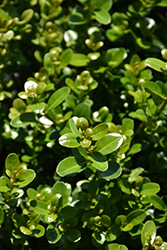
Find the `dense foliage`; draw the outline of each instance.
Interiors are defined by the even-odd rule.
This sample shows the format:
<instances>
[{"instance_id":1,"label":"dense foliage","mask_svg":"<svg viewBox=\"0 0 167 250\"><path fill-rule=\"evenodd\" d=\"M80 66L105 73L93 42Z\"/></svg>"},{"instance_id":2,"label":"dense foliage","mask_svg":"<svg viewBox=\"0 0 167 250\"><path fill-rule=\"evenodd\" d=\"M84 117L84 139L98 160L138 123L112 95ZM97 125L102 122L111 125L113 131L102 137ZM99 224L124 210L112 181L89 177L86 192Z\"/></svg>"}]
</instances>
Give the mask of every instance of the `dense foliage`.
<instances>
[{"instance_id":1,"label":"dense foliage","mask_svg":"<svg viewBox=\"0 0 167 250\"><path fill-rule=\"evenodd\" d=\"M167 35L166 31L167 23L166 14L167 0L136 0L132 1L110 0L24 0L2 0L0 7L0 159L1 164L0 193L0 247L6 249L36 250L41 249L80 250L84 249L115 250L150 250L167 250L167 195L167 61Z\"/></svg>"}]
</instances>

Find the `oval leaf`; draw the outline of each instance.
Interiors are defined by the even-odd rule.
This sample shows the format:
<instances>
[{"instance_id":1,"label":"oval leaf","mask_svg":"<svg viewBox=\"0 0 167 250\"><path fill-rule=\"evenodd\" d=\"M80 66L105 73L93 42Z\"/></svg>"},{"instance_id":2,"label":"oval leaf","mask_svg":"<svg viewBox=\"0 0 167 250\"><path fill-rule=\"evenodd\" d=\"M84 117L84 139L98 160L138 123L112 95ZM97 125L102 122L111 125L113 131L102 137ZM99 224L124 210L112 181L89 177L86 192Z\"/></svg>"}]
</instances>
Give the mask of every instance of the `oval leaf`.
<instances>
[{"instance_id":1,"label":"oval leaf","mask_svg":"<svg viewBox=\"0 0 167 250\"><path fill-rule=\"evenodd\" d=\"M121 135L116 133L112 133L105 135L103 138L98 141L97 141L96 145L97 145L96 151L100 152L101 154L106 155L111 153L115 151L122 145L123 141L123 139Z\"/></svg>"},{"instance_id":2,"label":"oval leaf","mask_svg":"<svg viewBox=\"0 0 167 250\"><path fill-rule=\"evenodd\" d=\"M146 237L149 233L151 237L151 243L153 243L156 236L156 227L153 221L147 221L144 225L141 232L141 240L143 247L147 242L147 237Z\"/></svg>"},{"instance_id":3,"label":"oval leaf","mask_svg":"<svg viewBox=\"0 0 167 250\"><path fill-rule=\"evenodd\" d=\"M92 165L97 169L101 171L106 171L108 168L108 163L105 157L100 153L95 151L91 153L88 157L88 158L91 162Z\"/></svg>"},{"instance_id":4,"label":"oval leaf","mask_svg":"<svg viewBox=\"0 0 167 250\"><path fill-rule=\"evenodd\" d=\"M143 210L137 209L139 210L135 210L128 214L127 217L127 221L125 221L129 224L130 223L134 225L134 226L138 225L143 222L146 217L146 214L144 210Z\"/></svg>"},{"instance_id":5,"label":"oval leaf","mask_svg":"<svg viewBox=\"0 0 167 250\"><path fill-rule=\"evenodd\" d=\"M31 169L29 169L21 176L16 178L16 179L13 185L15 186L19 186L17 187L22 188L26 186L33 181L36 175L35 171Z\"/></svg>"},{"instance_id":6,"label":"oval leaf","mask_svg":"<svg viewBox=\"0 0 167 250\"><path fill-rule=\"evenodd\" d=\"M18 115L15 117L14 118L11 122L11 125L16 128L22 127L28 125L32 122L36 122L35 115L33 112L26 112L28 113L23 113Z\"/></svg>"},{"instance_id":7,"label":"oval leaf","mask_svg":"<svg viewBox=\"0 0 167 250\"><path fill-rule=\"evenodd\" d=\"M89 62L90 60L86 55L79 53L73 53L71 60L69 63L69 64L73 66L80 67L86 66Z\"/></svg>"},{"instance_id":8,"label":"oval leaf","mask_svg":"<svg viewBox=\"0 0 167 250\"><path fill-rule=\"evenodd\" d=\"M99 124L93 128L93 131L92 140L96 140L95 141L100 139L104 137L108 131L108 125L104 123L100 123L102 124Z\"/></svg>"},{"instance_id":9,"label":"oval leaf","mask_svg":"<svg viewBox=\"0 0 167 250\"><path fill-rule=\"evenodd\" d=\"M63 102L68 95L70 91L71 90L67 87L63 87L61 88L51 95L51 96L48 101L48 108L47 112L51 109L55 108L56 107Z\"/></svg>"},{"instance_id":10,"label":"oval leaf","mask_svg":"<svg viewBox=\"0 0 167 250\"><path fill-rule=\"evenodd\" d=\"M162 72L162 70L163 72L162 67L164 63L162 60L155 58L147 58L146 61L147 66L148 66L157 71Z\"/></svg>"},{"instance_id":11,"label":"oval leaf","mask_svg":"<svg viewBox=\"0 0 167 250\"><path fill-rule=\"evenodd\" d=\"M80 146L80 145L77 139L78 137L79 136L73 133L69 133L62 135L59 139L60 146L61 145L65 147L72 148L76 148Z\"/></svg>"},{"instance_id":12,"label":"oval leaf","mask_svg":"<svg viewBox=\"0 0 167 250\"><path fill-rule=\"evenodd\" d=\"M108 181L114 179L118 178L121 174L122 172L122 170L118 163L114 162L115 161L110 161L109 163L109 167L107 171L101 173L100 176L102 178Z\"/></svg>"},{"instance_id":13,"label":"oval leaf","mask_svg":"<svg viewBox=\"0 0 167 250\"><path fill-rule=\"evenodd\" d=\"M150 182L148 183L143 184L140 194L143 195L144 195L148 196L153 195L159 192L160 191L160 187L159 184Z\"/></svg>"},{"instance_id":14,"label":"oval leaf","mask_svg":"<svg viewBox=\"0 0 167 250\"><path fill-rule=\"evenodd\" d=\"M166 208L164 201L158 196L157 195L153 195L150 197L150 201L153 205L153 206L159 210L164 211Z\"/></svg>"},{"instance_id":15,"label":"oval leaf","mask_svg":"<svg viewBox=\"0 0 167 250\"><path fill-rule=\"evenodd\" d=\"M63 177L64 176L71 174L78 173L82 172L85 168L84 166L84 162L82 162L78 161L75 157L71 156L72 157L68 157L63 160L58 164L57 169L58 170L56 170L59 175Z\"/></svg>"},{"instance_id":16,"label":"oval leaf","mask_svg":"<svg viewBox=\"0 0 167 250\"><path fill-rule=\"evenodd\" d=\"M18 169L20 165L20 161L18 157L15 153L12 153L8 155L5 162L5 166L7 175L12 178L13 177L13 173Z\"/></svg>"}]
</instances>

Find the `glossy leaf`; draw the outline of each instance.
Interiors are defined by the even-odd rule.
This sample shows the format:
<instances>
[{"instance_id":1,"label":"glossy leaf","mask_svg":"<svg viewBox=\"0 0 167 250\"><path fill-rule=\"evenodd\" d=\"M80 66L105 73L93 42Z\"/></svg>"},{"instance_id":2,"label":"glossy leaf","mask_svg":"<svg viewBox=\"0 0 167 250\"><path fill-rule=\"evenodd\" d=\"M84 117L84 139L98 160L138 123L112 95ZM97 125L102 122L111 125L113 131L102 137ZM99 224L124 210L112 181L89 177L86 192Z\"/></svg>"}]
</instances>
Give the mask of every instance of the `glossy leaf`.
<instances>
[{"instance_id":1,"label":"glossy leaf","mask_svg":"<svg viewBox=\"0 0 167 250\"><path fill-rule=\"evenodd\" d=\"M14 185L20 187L18 188L22 188L26 186L33 181L36 176L36 174L34 170L29 169L21 176L16 178L15 183L14 181Z\"/></svg>"},{"instance_id":2,"label":"glossy leaf","mask_svg":"<svg viewBox=\"0 0 167 250\"><path fill-rule=\"evenodd\" d=\"M161 211L164 211L166 208L164 201L163 201L161 197L160 199L160 197L156 195L152 195L150 198L150 202L152 203L154 207Z\"/></svg>"},{"instance_id":3,"label":"glossy leaf","mask_svg":"<svg viewBox=\"0 0 167 250\"><path fill-rule=\"evenodd\" d=\"M73 53L72 57L69 63L69 64L73 66L80 67L86 66L89 62L90 60L86 55L79 53Z\"/></svg>"},{"instance_id":4,"label":"glossy leaf","mask_svg":"<svg viewBox=\"0 0 167 250\"><path fill-rule=\"evenodd\" d=\"M140 209L136 210L135 210L128 214L127 217L127 221L125 222L133 224L134 226L138 225L144 221L146 217L146 214L144 210Z\"/></svg>"},{"instance_id":5,"label":"glossy leaf","mask_svg":"<svg viewBox=\"0 0 167 250\"><path fill-rule=\"evenodd\" d=\"M101 154L106 155L111 153L115 151L122 145L123 141L123 139L121 135L116 133L111 133L106 135L96 143L97 146L96 151L100 152Z\"/></svg>"},{"instance_id":6,"label":"glossy leaf","mask_svg":"<svg viewBox=\"0 0 167 250\"><path fill-rule=\"evenodd\" d=\"M147 58L146 61L147 66L148 66L153 69L159 72L162 72L162 70L163 72L162 67L164 63L162 60L155 58Z\"/></svg>"},{"instance_id":7,"label":"glossy leaf","mask_svg":"<svg viewBox=\"0 0 167 250\"><path fill-rule=\"evenodd\" d=\"M97 9L98 9L102 8L106 10L110 10L110 9L112 5L112 0L106 0L105 2L101 0L91 0L91 4L92 8Z\"/></svg>"},{"instance_id":8,"label":"glossy leaf","mask_svg":"<svg viewBox=\"0 0 167 250\"><path fill-rule=\"evenodd\" d=\"M47 208L48 205L44 202L42 201L36 200L32 200L30 203L30 205L31 209L37 213L39 213L41 215L45 215L49 212Z\"/></svg>"},{"instance_id":9,"label":"glossy leaf","mask_svg":"<svg viewBox=\"0 0 167 250\"><path fill-rule=\"evenodd\" d=\"M72 148L74 148L79 147L80 145L78 141L78 135L76 134L70 133L69 133L62 135L59 139L60 146L61 145L65 147Z\"/></svg>"},{"instance_id":10,"label":"glossy leaf","mask_svg":"<svg viewBox=\"0 0 167 250\"><path fill-rule=\"evenodd\" d=\"M120 227L118 225L114 224L107 230L106 235L106 241L111 241L111 242L115 240L120 236L121 232Z\"/></svg>"},{"instance_id":11,"label":"glossy leaf","mask_svg":"<svg viewBox=\"0 0 167 250\"><path fill-rule=\"evenodd\" d=\"M16 128L22 127L30 124L31 123L32 123L36 122L35 114L32 112L26 112L28 113L24 113L20 114L13 118L12 122L11 120L11 125Z\"/></svg>"},{"instance_id":12,"label":"glossy leaf","mask_svg":"<svg viewBox=\"0 0 167 250\"><path fill-rule=\"evenodd\" d=\"M151 243L153 243L156 236L156 227L154 223L154 222L149 220L149 221L146 222L143 227L141 233L141 241L144 246L147 242L147 235L149 234L151 237Z\"/></svg>"},{"instance_id":13,"label":"glossy leaf","mask_svg":"<svg viewBox=\"0 0 167 250\"><path fill-rule=\"evenodd\" d=\"M152 195L153 195L159 192L160 191L160 187L159 184L155 183L150 182L146 183L142 186L142 188L140 194L143 195L147 195L145 196L149 195L147 196Z\"/></svg>"},{"instance_id":14,"label":"glossy leaf","mask_svg":"<svg viewBox=\"0 0 167 250\"><path fill-rule=\"evenodd\" d=\"M71 174L78 173L82 172L85 168L84 166L84 162L79 162L75 157L71 156L72 157L68 157L63 160L58 164L56 172L61 176L65 176Z\"/></svg>"},{"instance_id":15,"label":"glossy leaf","mask_svg":"<svg viewBox=\"0 0 167 250\"><path fill-rule=\"evenodd\" d=\"M110 180L118 178L121 175L122 171L122 170L118 163L117 163L113 161L110 161L108 162L109 166L107 170L108 171L103 171L100 175L100 177L108 181L110 181Z\"/></svg>"},{"instance_id":16,"label":"glossy leaf","mask_svg":"<svg viewBox=\"0 0 167 250\"><path fill-rule=\"evenodd\" d=\"M93 129L92 140L96 140L95 141L100 139L105 136L108 130L108 125L104 123L103 123L96 125Z\"/></svg>"},{"instance_id":17,"label":"glossy leaf","mask_svg":"<svg viewBox=\"0 0 167 250\"><path fill-rule=\"evenodd\" d=\"M73 118L72 117L69 121L69 125L72 132L80 137L81 135L78 129L77 128Z\"/></svg>"},{"instance_id":18,"label":"glossy leaf","mask_svg":"<svg viewBox=\"0 0 167 250\"><path fill-rule=\"evenodd\" d=\"M37 238L38 238L42 237L45 233L45 229L42 225L38 224L33 231L32 231L34 236Z\"/></svg>"},{"instance_id":19,"label":"glossy leaf","mask_svg":"<svg viewBox=\"0 0 167 250\"><path fill-rule=\"evenodd\" d=\"M21 232L26 235L32 235L32 231L27 228L28 227L22 226L21 225L20 230Z\"/></svg>"},{"instance_id":20,"label":"glossy leaf","mask_svg":"<svg viewBox=\"0 0 167 250\"><path fill-rule=\"evenodd\" d=\"M105 157L100 153L95 151L91 153L88 157L88 158L91 162L92 165L97 169L101 171L106 171L108 168L108 163Z\"/></svg>"},{"instance_id":21,"label":"glossy leaf","mask_svg":"<svg viewBox=\"0 0 167 250\"><path fill-rule=\"evenodd\" d=\"M71 188L70 184L65 184L65 183L61 181L58 181L53 185L52 190L52 195L58 194L62 195L62 205L66 204L67 202L68 204L68 199L70 195L71 189Z\"/></svg>"},{"instance_id":22,"label":"glossy leaf","mask_svg":"<svg viewBox=\"0 0 167 250\"><path fill-rule=\"evenodd\" d=\"M164 98L164 93L160 86L155 82L148 81L144 83L143 82L143 87L146 91L150 93L158 96L162 98L163 100Z\"/></svg>"},{"instance_id":23,"label":"glossy leaf","mask_svg":"<svg viewBox=\"0 0 167 250\"><path fill-rule=\"evenodd\" d=\"M48 107L47 112L51 109L55 108L56 107L62 103L68 95L70 91L71 90L67 87L62 87L52 94L48 101Z\"/></svg>"},{"instance_id":24,"label":"glossy leaf","mask_svg":"<svg viewBox=\"0 0 167 250\"><path fill-rule=\"evenodd\" d=\"M15 173L18 169L20 165L20 161L18 157L15 153L12 153L8 155L6 159L5 164L6 172L9 177L13 178L14 171Z\"/></svg>"},{"instance_id":25,"label":"glossy leaf","mask_svg":"<svg viewBox=\"0 0 167 250\"><path fill-rule=\"evenodd\" d=\"M98 10L94 10L94 18L99 22L102 24L106 25L110 23L111 21L111 17L108 11L104 9L100 9Z\"/></svg>"},{"instance_id":26,"label":"glossy leaf","mask_svg":"<svg viewBox=\"0 0 167 250\"><path fill-rule=\"evenodd\" d=\"M58 229L53 226L55 225L49 224L46 230L46 237L47 239L50 244L54 244L60 240L62 236Z\"/></svg>"}]
</instances>

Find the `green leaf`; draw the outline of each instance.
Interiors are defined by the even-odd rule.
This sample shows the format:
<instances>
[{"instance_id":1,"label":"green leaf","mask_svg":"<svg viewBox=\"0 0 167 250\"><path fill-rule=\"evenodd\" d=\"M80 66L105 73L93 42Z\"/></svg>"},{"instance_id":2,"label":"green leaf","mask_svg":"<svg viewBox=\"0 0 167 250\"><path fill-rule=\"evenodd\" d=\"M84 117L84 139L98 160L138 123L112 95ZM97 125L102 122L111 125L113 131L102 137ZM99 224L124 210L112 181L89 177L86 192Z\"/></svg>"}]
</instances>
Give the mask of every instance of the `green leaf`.
<instances>
[{"instance_id":1,"label":"green leaf","mask_svg":"<svg viewBox=\"0 0 167 250\"><path fill-rule=\"evenodd\" d=\"M153 221L147 221L144 225L141 232L141 240L143 247L148 241L147 235L150 235L151 237L151 242L154 242L154 240L156 236L156 226Z\"/></svg>"},{"instance_id":2,"label":"green leaf","mask_svg":"<svg viewBox=\"0 0 167 250\"><path fill-rule=\"evenodd\" d=\"M118 184L120 188L122 191L123 192L127 194L131 194L131 189L132 187L130 183L126 180L122 178L121 177L118 181Z\"/></svg>"},{"instance_id":3,"label":"green leaf","mask_svg":"<svg viewBox=\"0 0 167 250\"><path fill-rule=\"evenodd\" d=\"M122 122L121 131L122 129L122 134L126 136L132 136L133 135L134 125L134 121L132 119L128 118L124 118Z\"/></svg>"},{"instance_id":4,"label":"green leaf","mask_svg":"<svg viewBox=\"0 0 167 250\"><path fill-rule=\"evenodd\" d=\"M44 202L42 201L36 200L32 200L31 202L30 200L30 205L31 209L37 213L39 213L41 215L45 215L49 213L48 209L47 208L48 205Z\"/></svg>"},{"instance_id":5,"label":"green leaf","mask_svg":"<svg viewBox=\"0 0 167 250\"><path fill-rule=\"evenodd\" d=\"M77 128L73 118L72 117L69 121L69 125L72 132L80 137L81 135L78 129Z\"/></svg>"},{"instance_id":6,"label":"green leaf","mask_svg":"<svg viewBox=\"0 0 167 250\"><path fill-rule=\"evenodd\" d=\"M57 169L58 170L56 170L59 175L63 177L64 176L71 174L78 173L82 172L85 168L84 166L84 162L81 162L74 157L73 156L69 156L71 157L68 157L63 160L58 164Z\"/></svg>"},{"instance_id":7,"label":"green leaf","mask_svg":"<svg viewBox=\"0 0 167 250\"><path fill-rule=\"evenodd\" d=\"M74 115L78 117L83 117L89 120L90 118L91 111L90 107L88 103L83 102L83 103L78 104L74 109Z\"/></svg>"},{"instance_id":8,"label":"green leaf","mask_svg":"<svg viewBox=\"0 0 167 250\"><path fill-rule=\"evenodd\" d=\"M20 24L24 24L30 21L34 14L34 13L33 9L27 9L22 13L21 18L23 21L20 23L19 21L19 25Z\"/></svg>"},{"instance_id":9,"label":"green leaf","mask_svg":"<svg viewBox=\"0 0 167 250\"><path fill-rule=\"evenodd\" d=\"M100 153L95 151L91 153L88 157L88 158L91 162L92 165L97 169L101 171L106 171L108 168L108 163L105 157Z\"/></svg>"},{"instance_id":10,"label":"green leaf","mask_svg":"<svg viewBox=\"0 0 167 250\"><path fill-rule=\"evenodd\" d=\"M4 20L8 20L9 18L9 16L8 16L6 11L0 8L0 19Z\"/></svg>"},{"instance_id":11,"label":"green leaf","mask_svg":"<svg viewBox=\"0 0 167 250\"><path fill-rule=\"evenodd\" d=\"M93 233L92 236L92 242L95 247L99 247L98 246L103 244L105 241L105 234L103 232L99 232L97 231Z\"/></svg>"},{"instance_id":12,"label":"green leaf","mask_svg":"<svg viewBox=\"0 0 167 250\"><path fill-rule=\"evenodd\" d=\"M62 235L56 227L55 229L55 226L51 224L49 224L46 230L46 237L48 241L50 244L54 244L60 240L62 236Z\"/></svg>"},{"instance_id":13,"label":"green leaf","mask_svg":"<svg viewBox=\"0 0 167 250\"><path fill-rule=\"evenodd\" d=\"M78 12L79 13L76 12L74 13L70 16L70 22L74 25L82 25L86 23L87 21L82 14Z\"/></svg>"},{"instance_id":14,"label":"green leaf","mask_svg":"<svg viewBox=\"0 0 167 250\"><path fill-rule=\"evenodd\" d=\"M32 107L32 111L37 114L42 113L44 111L46 104L44 102L40 102L40 103L33 104Z\"/></svg>"},{"instance_id":15,"label":"green leaf","mask_svg":"<svg viewBox=\"0 0 167 250\"><path fill-rule=\"evenodd\" d=\"M107 230L106 235L106 241L113 241L117 239L120 235L121 233L120 226L116 225L118 224L114 224Z\"/></svg>"},{"instance_id":16,"label":"green leaf","mask_svg":"<svg viewBox=\"0 0 167 250\"><path fill-rule=\"evenodd\" d=\"M137 168L136 168L133 170L131 172L128 179L129 182L132 183L137 180L136 179L142 172L143 174L144 168L139 167Z\"/></svg>"},{"instance_id":17,"label":"green leaf","mask_svg":"<svg viewBox=\"0 0 167 250\"><path fill-rule=\"evenodd\" d=\"M140 194L143 195L144 195L148 196L153 195L159 192L160 191L160 187L159 184L151 182L150 182L143 184Z\"/></svg>"},{"instance_id":18,"label":"green leaf","mask_svg":"<svg viewBox=\"0 0 167 250\"><path fill-rule=\"evenodd\" d=\"M105 136L108 131L108 125L104 123L100 123L102 124L99 124L93 128L93 131L92 140L96 140L95 141L100 139Z\"/></svg>"},{"instance_id":19,"label":"green leaf","mask_svg":"<svg viewBox=\"0 0 167 250\"><path fill-rule=\"evenodd\" d=\"M150 198L150 203L152 203L154 207L161 211L164 211L166 208L164 201L163 201L161 197L160 199L160 197L156 195L152 195Z\"/></svg>"},{"instance_id":20,"label":"green leaf","mask_svg":"<svg viewBox=\"0 0 167 250\"><path fill-rule=\"evenodd\" d=\"M78 67L83 67L88 65L86 64L88 64L90 60L85 54L77 53L73 53L71 60L69 63L70 65Z\"/></svg>"},{"instance_id":21,"label":"green leaf","mask_svg":"<svg viewBox=\"0 0 167 250\"><path fill-rule=\"evenodd\" d=\"M64 50L61 55L60 54L59 60L61 63L58 68L57 70L60 70L64 68L68 65L71 60L73 53L73 51L69 48L65 50Z\"/></svg>"},{"instance_id":22,"label":"green leaf","mask_svg":"<svg viewBox=\"0 0 167 250\"><path fill-rule=\"evenodd\" d=\"M143 87L145 90L146 91L149 93L156 95L162 98L163 100L165 95L165 94L161 88L156 82L151 81L147 81L143 83Z\"/></svg>"},{"instance_id":23,"label":"green leaf","mask_svg":"<svg viewBox=\"0 0 167 250\"><path fill-rule=\"evenodd\" d=\"M30 187L27 191L28 198L32 200L36 199L36 196L38 193L35 189L31 188Z\"/></svg>"},{"instance_id":24,"label":"green leaf","mask_svg":"<svg viewBox=\"0 0 167 250\"><path fill-rule=\"evenodd\" d=\"M36 174L34 170L28 169L27 170L22 176L16 178L16 179L13 185L15 186L19 186L17 187L22 188L26 186L32 182L36 176Z\"/></svg>"},{"instance_id":25,"label":"green leaf","mask_svg":"<svg viewBox=\"0 0 167 250\"><path fill-rule=\"evenodd\" d=\"M81 238L81 234L79 230L75 229L69 229L66 234L68 240L75 243L79 241Z\"/></svg>"},{"instance_id":26,"label":"green leaf","mask_svg":"<svg viewBox=\"0 0 167 250\"><path fill-rule=\"evenodd\" d=\"M20 230L24 235L32 235L32 231L27 228L28 227L22 226L21 225Z\"/></svg>"},{"instance_id":27,"label":"green leaf","mask_svg":"<svg viewBox=\"0 0 167 250\"><path fill-rule=\"evenodd\" d=\"M11 178L13 178L14 172L16 172L20 165L20 161L18 157L15 153L12 153L8 155L5 162L5 166L7 175Z\"/></svg>"},{"instance_id":28,"label":"green leaf","mask_svg":"<svg viewBox=\"0 0 167 250\"><path fill-rule=\"evenodd\" d=\"M140 224L145 220L146 216L146 215L145 211L141 209L138 209L133 211L127 215L127 219L126 222L129 223L133 224L135 226Z\"/></svg>"},{"instance_id":29,"label":"green leaf","mask_svg":"<svg viewBox=\"0 0 167 250\"><path fill-rule=\"evenodd\" d=\"M12 119L11 124L13 127L17 128L22 127L28 125L33 122L36 122L35 114L32 112L25 112L27 113L23 113L18 115Z\"/></svg>"},{"instance_id":30,"label":"green leaf","mask_svg":"<svg viewBox=\"0 0 167 250\"><path fill-rule=\"evenodd\" d=\"M67 133L67 134L62 135L59 139L60 146L61 145L65 147L72 148L76 148L80 146L80 145L77 139L78 137L78 135L76 134L71 133Z\"/></svg>"},{"instance_id":31,"label":"green leaf","mask_svg":"<svg viewBox=\"0 0 167 250\"><path fill-rule=\"evenodd\" d=\"M108 9L109 11L111 7L113 2L112 0L104 0L106 1L100 0L91 0L91 7L94 9L101 9L102 8L108 11Z\"/></svg>"},{"instance_id":32,"label":"green leaf","mask_svg":"<svg viewBox=\"0 0 167 250\"><path fill-rule=\"evenodd\" d=\"M121 135L116 133L112 133L105 135L103 138L98 141L97 141L96 145L97 145L96 151L100 152L101 154L106 155L111 153L115 151L122 145L123 141L123 139Z\"/></svg>"},{"instance_id":33,"label":"green leaf","mask_svg":"<svg viewBox=\"0 0 167 250\"><path fill-rule=\"evenodd\" d=\"M108 245L107 246L107 250L128 250L128 249L125 245L121 245L116 243L112 243Z\"/></svg>"},{"instance_id":34,"label":"green leaf","mask_svg":"<svg viewBox=\"0 0 167 250\"><path fill-rule=\"evenodd\" d=\"M111 17L108 11L104 9L97 9L99 10L95 10L93 11L94 15L93 16L96 20L102 24L106 25L110 23L111 21Z\"/></svg>"},{"instance_id":35,"label":"green leaf","mask_svg":"<svg viewBox=\"0 0 167 250\"><path fill-rule=\"evenodd\" d=\"M0 228L3 223L4 219L4 212L2 208L0 206Z\"/></svg>"},{"instance_id":36,"label":"green leaf","mask_svg":"<svg viewBox=\"0 0 167 250\"><path fill-rule=\"evenodd\" d=\"M62 103L68 95L70 91L71 90L67 87L62 87L52 94L48 101L48 107L47 112L51 109L55 108L56 107Z\"/></svg>"},{"instance_id":37,"label":"green leaf","mask_svg":"<svg viewBox=\"0 0 167 250\"><path fill-rule=\"evenodd\" d=\"M70 195L71 191L71 187L70 184L65 184L65 183L61 181L58 181L53 185L52 190L52 195L59 194L62 196L62 205L66 205L64 204L68 203L68 199Z\"/></svg>"},{"instance_id":38,"label":"green leaf","mask_svg":"<svg viewBox=\"0 0 167 250\"><path fill-rule=\"evenodd\" d=\"M159 72L160 72L164 71L162 69L164 63L165 62L161 60L156 58L147 58L146 61L147 66L148 66L155 70Z\"/></svg>"},{"instance_id":39,"label":"green leaf","mask_svg":"<svg viewBox=\"0 0 167 250\"><path fill-rule=\"evenodd\" d=\"M144 122L147 122L148 120L147 116L144 111L143 109L138 109L134 112L130 112L129 115L130 117L139 119L140 120Z\"/></svg>"},{"instance_id":40,"label":"green leaf","mask_svg":"<svg viewBox=\"0 0 167 250\"><path fill-rule=\"evenodd\" d=\"M34 237L35 236L37 238L38 238L42 237L45 233L45 228L41 225L38 224L32 232Z\"/></svg>"},{"instance_id":41,"label":"green leaf","mask_svg":"<svg viewBox=\"0 0 167 250\"><path fill-rule=\"evenodd\" d=\"M0 192L8 192L10 189L7 185L6 179L5 181L1 176L0 181Z\"/></svg>"},{"instance_id":42,"label":"green leaf","mask_svg":"<svg viewBox=\"0 0 167 250\"><path fill-rule=\"evenodd\" d=\"M133 144L128 152L127 156L128 155L133 155L141 151L142 149L142 144L138 143L134 143L136 144Z\"/></svg>"},{"instance_id":43,"label":"green leaf","mask_svg":"<svg viewBox=\"0 0 167 250\"><path fill-rule=\"evenodd\" d=\"M167 5L167 0L160 0L159 1L158 0L156 4L157 6L166 7Z\"/></svg>"},{"instance_id":44,"label":"green leaf","mask_svg":"<svg viewBox=\"0 0 167 250\"><path fill-rule=\"evenodd\" d=\"M100 177L108 181L110 181L110 180L118 178L121 174L122 172L122 170L118 163L117 163L113 161L109 161L108 163L109 165L108 170L103 172L103 173L100 174Z\"/></svg>"},{"instance_id":45,"label":"green leaf","mask_svg":"<svg viewBox=\"0 0 167 250\"><path fill-rule=\"evenodd\" d=\"M64 207L63 207L60 212L59 214L61 218L67 220L72 218L76 215L77 211L76 208L69 205L68 205Z\"/></svg>"}]
</instances>

